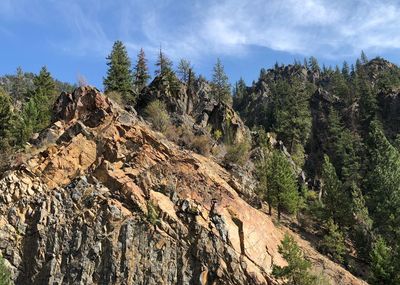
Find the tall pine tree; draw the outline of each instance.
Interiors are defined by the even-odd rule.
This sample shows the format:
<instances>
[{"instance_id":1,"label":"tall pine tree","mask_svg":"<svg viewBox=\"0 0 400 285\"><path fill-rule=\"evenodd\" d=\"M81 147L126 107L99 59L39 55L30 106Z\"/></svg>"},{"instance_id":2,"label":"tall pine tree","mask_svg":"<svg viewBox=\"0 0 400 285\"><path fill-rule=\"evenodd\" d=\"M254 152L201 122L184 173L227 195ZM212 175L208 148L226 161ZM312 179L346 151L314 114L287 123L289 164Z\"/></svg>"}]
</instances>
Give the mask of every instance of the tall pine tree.
<instances>
[{"instance_id":1,"label":"tall pine tree","mask_svg":"<svg viewBox=\"0 0 400 285\"><path fill-rule=\"evenodd\" d=\"M193 75L193 68L190 62L191 61L189 61L185 59L181 59L179 62L177 69L177 74L179 75L179 79L186 84L190 83L189 82L189 76L191 76ZM192 72L192 75L191 74Z\"/></svg>"},{"instance_id":2,"label":"tall pine tree","mask_svg":"<svg viewBox=\"0 0 400 285\"><path fill-rule=\"evenodd\" d=\"M267 187L267 194L265 195L270 208L272 206L277 208L278 216L280 220L282 211L285 211L291 214L297 213L298 207L299 197L298 195L296 178L291 165L285 156L279 150L274 150L271 157L267 160L267 171L266 175Z\"/></svg>"},{"instance_id":3,"label":"tall pine tree","mask_svg":"<svg viewBox=\"0 0 400 285\"><path fill-rule=\"evenodd\" d=\"M337 224L341 226L348 225L351 218L349 201L349 197L345 194L342 188L342 184L337 176L336 171L327 155L325 155L324 160L321 177L322 183L322 188L323 192L322 199L328 220L331 218L335 224Z\"/></svg>"},{"instance_id":4,"label":"tall pine tree","mask_svg":"<svg viewBox=\"0 0 400 285\"><path fill-rule=\"evenodd\" d=\"M289 151L293 154L297 145L304 146L309 136L311 129L311 115L309 107L309 102L310 94L304 84L297 80L290 82L283 80L279 80L272 88L274 104L274 129L285 144L289 147Z\"/></svg>"},{"instance_id":5,"label":"tall pine tree","mask_svg":"<svg viewBox=\"0 0 400 285\"><path fill-rule=\"evenodd\" d=\"M368 148L368 153L370 160L368 164L365 187L368 194L368 204L375 228L387 241L392 243L396 241L400 238L400 230L399 226L400 216L400 155L398 150L390 144L383 132L382 128L378 122L374 121L371 124L369 137L367 142Z\"/></svg>"},{"instance_id":6,"label":"tall pine tree","mask_svg":"<svg viewBox=\"0 0 400 285\"><path fill-rule=\"evenodd\" d=\"M10 142L10 132L12 127L11 122L12 124L12 103L11 98L6 92L1 89L0 90L0 153L5 152L9 146Z\"/></svg>"},{"instance_id":7,"label":"tall pine tree","mask_svg":"<svg viewBox=\"0 0 400 285\"><path fill-rule=\"evenodd\" d=\"M156 66L155 75L158 76L165 77L163 76L169 77L172 73L173 75L173 64L172 62L164 52L160 49L157 61L156 62Z\"/></svg>"},{"instance_id":8,"label":"tall pine tree","mask_svg":"<svg viewBox=\"0 0 400 285\"><path fill-rule=\"evenodd\" d=\"M137 56L137 62L136 60L135 70L134 75L135 73L135 79L134 84L138 92L139 92L147 85L149 78L150 80L150 75L148 71L147 60L145 56L145 52L144 51L141 47L140 51Z\"/></svg>"},{"instance_id":9,"label":"tall pine tree","mask_svg":"<svg viewBox=\"0 0 400 285\"><path fill-rule=\"evenodd\" d=\"M212 93L215 99L219 102L223 102L231 105L232 99L230 92L230 85L228 77L224 71L224 67L220 59L218 57L216 64L215 64L213 69L212 84L211 83L212 89Z\"/></svg>"},{"instance_id":10,"label":"tall pine tree","mask_svg":"<svg viewBox=\"0 0 400 285\"><path fill-rule=\"evenodd\" d=\"M133 94L133 74L131 68L131 62L128 55L126 48L121 41L116 41L113 45L112 50L110 54L107 58L107 64L108 68L107 75L103 80L104 87L106 92L116 92L120 93L125 102L134 102L135 98Z\"/></svg>"}]
</instances>

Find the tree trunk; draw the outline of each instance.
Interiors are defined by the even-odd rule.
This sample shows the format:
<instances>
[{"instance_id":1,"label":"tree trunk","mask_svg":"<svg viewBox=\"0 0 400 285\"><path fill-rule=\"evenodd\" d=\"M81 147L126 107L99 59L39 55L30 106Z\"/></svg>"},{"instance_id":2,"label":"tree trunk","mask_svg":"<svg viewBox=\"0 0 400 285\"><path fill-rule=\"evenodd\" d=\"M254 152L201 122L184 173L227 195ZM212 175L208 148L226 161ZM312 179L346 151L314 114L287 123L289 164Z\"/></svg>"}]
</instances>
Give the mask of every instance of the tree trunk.
<instances>
[{"instance_id":1,"label":"tree trunk","mask_svg":"<svg viewBox=\"0 0 400 285\"><path fill-rule=\"evenodd\" d=\"M281 211L280 206L277 207L278 217L278 221L280 221L281 217Z\"/></svg>"},{"instance_id":2,"label":"tree trunk","mask_svg":"<svg viewBox=\"0 0 400 285\"><path fill-rule=\"evenodd\" d=\"M272 213L272 208L270 203L268 203L268 213L271 217Z\"/></svg>"}]
</instances>

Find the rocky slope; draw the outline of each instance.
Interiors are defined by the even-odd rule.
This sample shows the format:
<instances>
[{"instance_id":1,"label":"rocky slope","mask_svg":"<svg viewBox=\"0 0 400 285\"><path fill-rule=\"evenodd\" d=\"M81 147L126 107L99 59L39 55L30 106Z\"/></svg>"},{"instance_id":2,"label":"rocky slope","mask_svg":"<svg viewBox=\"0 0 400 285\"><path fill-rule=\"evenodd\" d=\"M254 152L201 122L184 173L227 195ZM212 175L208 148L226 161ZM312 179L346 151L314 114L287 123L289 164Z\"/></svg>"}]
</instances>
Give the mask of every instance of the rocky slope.
<instances>
[{"instance_id":1,"label":"rocky slope","mask_svg":"<svg viewBox=\"0 0 400 285\"><path fill-rule=\"evenodd\" d=\"M238 194L245 191L237 179L211 159L180 148L169 142L160 134L152 131L141 119L122 110L93 88L83 87L70 94L63 93L56 102L54 120L50 127L42 132L30 150L17 158L18 163L0 179L0 249L13 273L15 284L277 284L271 277L271 264L283 265L284 261L276 251L286 229L275 227L270 217L246 203ZM335 284L366 284L318 253L305 241L297 237L306 254L313 262L316 271L322 271Z\"/></svg>"}]
</instances>

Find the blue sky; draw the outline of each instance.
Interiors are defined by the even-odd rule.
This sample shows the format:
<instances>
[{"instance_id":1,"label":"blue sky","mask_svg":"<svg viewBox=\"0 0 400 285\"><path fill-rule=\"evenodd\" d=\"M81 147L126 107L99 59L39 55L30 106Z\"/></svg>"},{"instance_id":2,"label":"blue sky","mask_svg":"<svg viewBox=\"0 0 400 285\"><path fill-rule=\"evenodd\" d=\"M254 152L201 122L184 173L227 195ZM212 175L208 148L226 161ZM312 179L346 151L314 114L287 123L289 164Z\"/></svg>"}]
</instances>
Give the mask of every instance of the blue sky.
<instances>
[{"instance_id":1,"label":"blue sky","mask_svg":"<svg viewBox=\"0 0 400 285\"><path fill-rule=\"evenodd\" d=\"M19 65L26 71L38 72L42 65L46 65L56 78L73 83L77 81L78 76L84 76L90 84L102 87L102 79L106 71L105 58L110 51L113 42L118 39L126 44L130 56L134 61L139 48L144 47L151 69L160 44L165 53L176 62L181 58L188 58L193 64L197 72L209 77L216 58L220 57L231 80L236 81L241 75L248 83L257 78L261 67L270 68L275 62L288 63L314 55L323 63L330 65L340 64L345 60L353 62L363 49L370 58L377 55L385 57L396 64L400 64L400 2L388 0L297 0L151 0L0 0L0 74L13 74Z\"/></svg>"}]
</instances>

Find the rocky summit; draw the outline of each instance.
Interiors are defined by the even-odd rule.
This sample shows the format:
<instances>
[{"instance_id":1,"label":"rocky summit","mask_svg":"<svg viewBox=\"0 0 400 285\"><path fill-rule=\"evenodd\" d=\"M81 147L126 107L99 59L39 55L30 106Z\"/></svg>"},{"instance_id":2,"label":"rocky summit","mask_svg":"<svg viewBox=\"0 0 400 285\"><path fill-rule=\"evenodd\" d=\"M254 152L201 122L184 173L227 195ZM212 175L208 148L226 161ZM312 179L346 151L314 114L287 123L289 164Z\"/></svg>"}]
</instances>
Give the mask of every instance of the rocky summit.
<instances>
[{"instance_id":1,"label":"rocky summit","mask_svg":"<svg viewBox=\"0 0 400 285\"><path fill-rule=\"evenodd\" d=\"M241 196L246 190L240 181L213 160L177 146L169 141L161 134L153 131L140 117L122 109L94 88L81 86L71 94L61 93L55 104L52 124L39 134L28 151L18 154L15 165L0 180L0 248L16 284L270 284L279 284L271 276L272 265L286 265L278 251L278 246L288 228L276 227L268 215L248 204ZM292 232L308 259L312 261L314 271L323 273L334 284L366 284L318 252L308 243Z\"/></svg>"}]
</instances>

